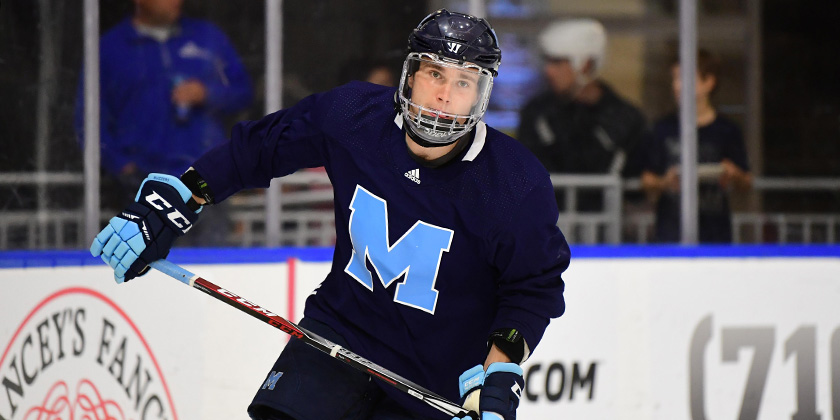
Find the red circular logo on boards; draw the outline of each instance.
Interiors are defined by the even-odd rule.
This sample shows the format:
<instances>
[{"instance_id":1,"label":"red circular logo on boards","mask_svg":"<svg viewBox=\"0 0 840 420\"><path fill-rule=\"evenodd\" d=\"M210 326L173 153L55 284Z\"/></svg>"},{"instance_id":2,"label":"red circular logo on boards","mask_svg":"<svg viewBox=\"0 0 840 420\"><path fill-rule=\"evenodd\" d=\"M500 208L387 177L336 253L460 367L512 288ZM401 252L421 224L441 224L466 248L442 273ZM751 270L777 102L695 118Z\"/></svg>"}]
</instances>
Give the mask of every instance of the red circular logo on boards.
<instances>
[{"instance_id":1,"label":"red circular logo on boards","mask_svg":"<svg viewBox=\"0 0 840 420\"><path fill-rule=\"evenodd\" d=\"M0 357L0 420L178 420L166 381L148 344L134 323L120 307L102 293L86 288L67 288L54 293L37 304L18 327Z\"/></svg>"}]
</instances>

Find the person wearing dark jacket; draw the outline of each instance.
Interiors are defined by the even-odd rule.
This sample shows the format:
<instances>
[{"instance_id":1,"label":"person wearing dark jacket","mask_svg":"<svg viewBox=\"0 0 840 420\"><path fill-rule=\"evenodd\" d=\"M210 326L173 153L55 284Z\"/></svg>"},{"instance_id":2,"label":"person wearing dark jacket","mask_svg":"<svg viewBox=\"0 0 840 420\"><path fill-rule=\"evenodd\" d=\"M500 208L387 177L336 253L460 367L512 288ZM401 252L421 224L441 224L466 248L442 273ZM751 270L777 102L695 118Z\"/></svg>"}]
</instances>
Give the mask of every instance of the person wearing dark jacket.
<instances>
[{"instance_id":1,"label":"person wearing dark jacket","mask_svg":"<svg viewBox=\"0 0 840 420\"><path fill-rule=\"evenodd\" d=\"M640 165L635 152L648 134L645 118L637 108L622 98L609 85L597 78L605 60L606 32L600 23L589 18L554 22L540 34L539 39L544 61L543 70L549 89L533 98L521 110L518 139L537 156L549 172L571 174L619 174L626 177L640 175ZM590 194L581 191L578 196L578 211L600 211L602 206L600 193ZM558 206L565 209L563 196L558 194Z\"/></svg>"}]
</instances>

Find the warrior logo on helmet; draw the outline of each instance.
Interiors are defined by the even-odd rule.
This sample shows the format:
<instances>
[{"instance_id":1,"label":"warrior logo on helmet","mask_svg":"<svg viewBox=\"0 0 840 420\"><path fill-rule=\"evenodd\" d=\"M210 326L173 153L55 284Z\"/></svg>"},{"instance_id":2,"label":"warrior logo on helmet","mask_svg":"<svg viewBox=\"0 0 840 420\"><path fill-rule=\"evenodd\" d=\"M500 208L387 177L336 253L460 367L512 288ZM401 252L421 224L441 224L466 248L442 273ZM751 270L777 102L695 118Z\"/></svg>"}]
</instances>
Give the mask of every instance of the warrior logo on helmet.
<instances>
[{"instance_id":1,"label":"warrior logo on helmet","mask_svg":"<svg viewBox=\"0 0 840 420\"><path fill-rule=\"evenodd\" d=\"M462 47L462 45L458 43L454 42L448 42L447 45L450 52L455 53L457 54Z\"/></svg>"}]
</instances>

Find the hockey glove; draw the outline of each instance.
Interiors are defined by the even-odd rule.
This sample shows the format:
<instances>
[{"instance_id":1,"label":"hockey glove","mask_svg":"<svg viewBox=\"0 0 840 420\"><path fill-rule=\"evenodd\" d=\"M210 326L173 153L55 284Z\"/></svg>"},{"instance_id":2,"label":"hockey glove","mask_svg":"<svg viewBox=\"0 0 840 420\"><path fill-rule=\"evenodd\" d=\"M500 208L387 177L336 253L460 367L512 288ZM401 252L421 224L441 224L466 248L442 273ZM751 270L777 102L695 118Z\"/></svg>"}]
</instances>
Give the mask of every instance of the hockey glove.
<instances>
[{"instance_id":1,"label":"hockey glove","mask_svg":"<svg viewBox=\"0 0 840 420\"><path fill-rule=\"evenodd\" d=\"M515 420L516 412L524 385L523 372L522 368L517 364L496 362L491 364L486 371L479 404L483 420Z\"/></svg>"},{"instance_id":2,"label":"hockey glove","mask_svg":"<svg viewBox=\"0 0 840 420\"><path fill-rule=\"evenodd\" d=\"M169 175L151 174L142 183L134 202L118 215L110 220L108 225L93 240L90 251L93 256L101 256L102 260L114 269L114 276L117 283L122 283L148 272L150 263L167 256L175 238L182 236L193 226L201 209L192 199L192 192L177 178ZM187 202L192 202L192 206L188 208Z\"/></svg>"},{"instance_id":3,"label":"hockey glove","mask_svg":"<svg viewBox=\"0 0 840 420\"><path fill-rule=\"evenodd\" d=\"M521 394L524 383L522 367L513 363L499 363L491 363L485 373L480 365L472 368L459 377L461 397L464 401L464 408L471 410L476 410L474 399L478 399L478 410L481 414L481 420L515 420ZM459 420L469 419L464 417Z\"/></svg>"},{"instance_id":4,"label":"hockey glove","mask_svg":"<svg viewBox=\"0 0 840 420\"><path fill-rule=\"evenodd\" d=\"M459 378L459 391L463 407L469 412L467 417L460 418L452 418L455 420L478 419L479 405L479 399L480 391L484 381L485 372L482 365L477 365L461 374Z\"/></svg>"}]
</instances>

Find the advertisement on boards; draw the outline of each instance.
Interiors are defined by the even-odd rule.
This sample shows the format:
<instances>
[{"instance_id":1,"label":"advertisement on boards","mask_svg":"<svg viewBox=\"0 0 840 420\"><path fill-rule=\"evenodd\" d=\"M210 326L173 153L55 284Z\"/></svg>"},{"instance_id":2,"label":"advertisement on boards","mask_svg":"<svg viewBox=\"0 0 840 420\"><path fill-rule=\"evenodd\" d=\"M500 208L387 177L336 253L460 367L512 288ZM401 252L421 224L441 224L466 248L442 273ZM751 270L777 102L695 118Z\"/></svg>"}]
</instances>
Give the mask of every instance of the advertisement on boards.
<instances>
[{"instance_id":1,"label":"advertisement on boards","mask_svg":"<svg viewBox=\"0 0 840 420\"><path fill-rule=\"evenodd\" d=\"M662 419L708 420L725 418L817 420L840 418L840 258L783 256L616 258L600 256L574 259L565 275L567 311L561 318L553 320L536 350L524 365L525 381L518 417L524 419ZM247 419L246 408L288 339L285 334L157 272L118 286L105 266L65 266L0 269L0 420L87 419ZM188 269L292 321L301 319L305 301L331 267L329 261L293 261L288 262L185 264Z\"/></svg>"}]
</instances>

